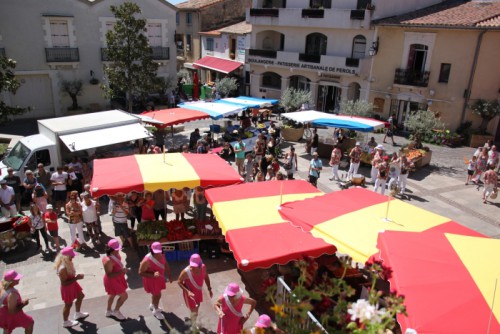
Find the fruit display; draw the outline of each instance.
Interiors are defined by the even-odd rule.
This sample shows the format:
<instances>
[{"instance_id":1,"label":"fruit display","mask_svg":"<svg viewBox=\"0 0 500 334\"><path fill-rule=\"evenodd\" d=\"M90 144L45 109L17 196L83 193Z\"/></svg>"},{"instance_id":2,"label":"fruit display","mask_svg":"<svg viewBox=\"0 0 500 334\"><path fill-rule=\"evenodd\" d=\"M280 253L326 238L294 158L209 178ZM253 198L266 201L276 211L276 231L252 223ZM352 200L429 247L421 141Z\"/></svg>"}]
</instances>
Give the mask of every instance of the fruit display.
<instances>
[{"instance_id":1,"label":"fruit display","mask_svg":"<svg viewBox=\"0 0 500 334\"><path fill-rule=\"evenodd\" d=\"M154 221L152 222L143 222L138 225L137 230L137 239L147 241L151 240L155 241L165 237L170 233L164 221Z\"/></svg>"},{"instance_id":2,"label":"fruit display","mask_svg":"<svg viewBox=\"0 0 500 334\"><path fill-rule=\"evenodd\" d=\"M410 150L405 153L405 154L409 160L414 161L422 157L427 153L423 150L413 149L415 150Z\"/></svg>"},{"instance_id":3,"label":"fruit display","mask_svg":"<svg viewBox=\"0 0 500 334\"><path fill-rule=\"evenodd\" d=\"M373 158L373 154L363 151L360 158L361 162L361 163L370 165Z\"/></svg>"},{"instance_id":4,"label":"fruit display","mask_svg":"<svg viewBox=\"0 0 500 334\"><path fill-rule=\"evenodd\" d=\"M217 221L215 220L205 220L203 221L198 221L197 224L198 233L201 235L208 236L221 235L222 231L219 226Z\"/></svg>"},{"instance_id":5,"label":"fruit display","mask_svg":"<svg viewBox=\"0 0 500 334\"><path fill-rule=\"evenodd\" d=\"M193 231L188 230L186 227L185 223L182 221L176 220L172 220L167 222L168 233L167 238L170 241L177 241L184 240L192 238L194 234Z\"/></svg>"}]
</instances>

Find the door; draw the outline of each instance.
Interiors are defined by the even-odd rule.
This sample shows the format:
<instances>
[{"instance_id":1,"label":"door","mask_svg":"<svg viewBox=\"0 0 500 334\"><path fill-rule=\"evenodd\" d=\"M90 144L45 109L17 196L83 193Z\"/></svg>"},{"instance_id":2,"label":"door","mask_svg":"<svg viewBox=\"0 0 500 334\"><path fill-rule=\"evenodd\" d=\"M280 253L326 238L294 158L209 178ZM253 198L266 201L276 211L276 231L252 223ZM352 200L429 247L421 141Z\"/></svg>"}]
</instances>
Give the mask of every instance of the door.
<instances>
[{"instance_id":1,"label":"door","mask_svg":"<svg viewBox=\"0 0 500 334\"><path fill-rule=\"evenodd\" d=\"M427 109L425 105L417 102L399 100L399 106L396 118L397 120L397 124L405 124L407 117L413 113L418 111L421 110Z\"/></svg>"},{"instance_id":2,"label":"door","mask_svg":"<svg viewBox=\"0 0 500 334\"><path fill-rule=\"evenodd\" d=\"M12 105L18 105L21 107L30 107L31 111L25 113L20 115L14 116L15 119L36 118L56 117L53 101L52 85L51 80L48 75L21 75L17 77L21 85L14 96L12 93L10 100Z\"/></svg>"},{"instance_id":3,"label":"door","mask_svg":"<svg viewBox=\"0 0 500 334\"><path fill-rule=\"evenodd\" d=\"M318 96L316 103L317 107L319 111L334 113L338 113L340 108L341 88L339 87L328 85L319 85Z\"/></svg>"}]
</instances>

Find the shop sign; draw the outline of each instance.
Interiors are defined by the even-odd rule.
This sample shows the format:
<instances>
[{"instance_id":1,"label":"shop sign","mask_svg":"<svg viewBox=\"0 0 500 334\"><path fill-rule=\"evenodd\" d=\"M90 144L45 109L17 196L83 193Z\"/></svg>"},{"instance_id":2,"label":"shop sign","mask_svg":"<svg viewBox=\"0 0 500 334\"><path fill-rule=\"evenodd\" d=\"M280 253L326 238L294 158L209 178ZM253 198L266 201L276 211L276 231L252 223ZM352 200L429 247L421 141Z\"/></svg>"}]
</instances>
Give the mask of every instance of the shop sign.
<instances>
[{"instance_id":1,"label":"shop sign","mask_svg":"<svg viewBox=\"0 0 500 334\"><path fill-rule=\"evenodd\" d=\"M325 66L320 64L314 64L302 62L287 62L276 60L271 59L255 58L248 58L247 62L252 64L265 65L275 66L287 68L301 69L304 70L321 71L320 76L324 73L336 73L345 74L356 75L357 73L355 69L340 67L329 66Z\"/></svg>"}]
</instances>

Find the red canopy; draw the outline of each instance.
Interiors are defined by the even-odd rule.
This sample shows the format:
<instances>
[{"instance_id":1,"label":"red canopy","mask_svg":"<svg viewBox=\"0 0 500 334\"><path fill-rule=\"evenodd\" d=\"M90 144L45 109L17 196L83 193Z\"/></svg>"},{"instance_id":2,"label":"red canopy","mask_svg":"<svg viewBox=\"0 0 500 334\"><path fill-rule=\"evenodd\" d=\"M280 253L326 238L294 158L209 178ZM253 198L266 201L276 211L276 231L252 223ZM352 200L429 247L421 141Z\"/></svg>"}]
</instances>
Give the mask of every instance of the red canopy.
<instances>
[{"instance_id":1,"label":"red canopy","mask_svg":"<svg viewBox=\"0 0 500 334\"><path fill-rule=\"evenodd\" d=\"M160 128L163 128L167 126L171 126L197 120L206 119L210 117L207 114L199 111L189 109L181 108L173 108L169 109L165 109L154 111L150 111L141 113L140 115L148 117L156 121L162 122L164 124L160 124L151 122L150 123ZM148 119L143 119L144 122L148 123Z\"/></svg>"},{"instance_id":2,"label":"red canopy","mask_svg":"<svg viewBox=\"0 0 500 334\"><path fill-rule=\"evenodd\" d=\"M206 56L193 63L194 67L198 68L200 67L209 69L228 74L229 73L234 71L245 64L242 63L225 59L210 56Z\"/></svg>"},{"instance_id":3,"label":"red canopy","mask_svg":"<svg viewBox=\"0 0 500 334\"><path fill-rule=\"evenodd\" d=\"M312 236L292 226L281 218L278 211L281 203L314 197L322 194L319 190L305 181L298 180L296 181L275 181L241 184L217 189L215 188L206 190L206 196L234 255L240 269L246 271L258 268L266 268L276 264L285 264L292 260L300 259L304 256L318 257L324 254L332 254L336 253L336 247Z\"/></svg>"}]
</instances>

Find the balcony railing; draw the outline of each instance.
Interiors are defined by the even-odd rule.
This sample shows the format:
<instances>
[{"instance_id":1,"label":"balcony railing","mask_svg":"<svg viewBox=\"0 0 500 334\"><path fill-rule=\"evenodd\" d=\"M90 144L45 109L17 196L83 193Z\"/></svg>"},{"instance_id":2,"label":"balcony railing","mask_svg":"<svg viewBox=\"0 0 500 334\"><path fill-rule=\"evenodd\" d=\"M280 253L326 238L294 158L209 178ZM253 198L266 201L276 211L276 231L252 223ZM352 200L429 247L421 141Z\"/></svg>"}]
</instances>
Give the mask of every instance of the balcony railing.
<instances>
[{"instance_id":1,"label":"balcony railing","mask_svg":"<svg viewBox=\"0 0 500 334\"><path fill-rule=\"evenodd\" d=\"M279 9L275 8L251 8L250 11L250 16L255 16L274 17L279 17Z\"/></svg>"},{"instance_id":2,"label":"balcony railing","mask_svg":"<svg viewBox=\"0 0 500 334\"><path fill-rule=\"evenodd\" d=\"M410 70L404 69L396 69L395 72L394 84L408 85L422 87L427 87L429 79L430 73L429 71L417 71L409 69Z\"/></svg>"},{"instance_id":3,"label":"balcony railing","mask_svg":"<svg viewBox=\"0 0 500 334\"><path fill-rule=\"evenodd\" d=\"M277 51L271 50L252 49L249 49L249 55L254 56L258 56L266 58L271 58L275 59L277 56Z\"/></svg>"},{"instance_id":4,"label":"balcony railing","mask_svg":"<svg viewBox=\"0 0 500 334\"><path fill-rule=\"evenodd\" d=\"M321 61L321 55L317 54L310 54L300 53L299 56L299 60L301 61L315 63L320 63Z\"/></svg>"},{"instance_id":5,"label":"balcony railing","mask_svg":"<svg viewBox=\"0 0 500 334\"><path fill-rule=\"evenodd\" d=\"M0 56L5 57L6 57L6 55L5 48L0 48Z\"/></svg>"},{"instance_id":6,"label":"balcony railing","mask_svg":"<svg viewBox=\"0 0 500 334\"><path fill-rule=\"evenodd\" d=\"M152 47L152 56L153 60L169 60L170 58L169 51L169 47Z\"/></svg>"},{"instance_id":7,"label":"balcony railing","mask_svg":"<svg viewBox=\"0 0 500 334\"><path fill-rule=\"evenodd\" d=\"M365 10L363 9L357 9L355 10L351 10L351 14L350 16L351 20L364 20L365 16Z\"/></svg>"},{"instance_id":8,"label":"balcony railing","mask_svg":"<svg viewBox=\"0 0 500 334\"><path fill-rule=\"evenodd\" d=\"M46 61L49 62L79 62L79 49L77 48L47 48L45 49L46 57Z\"/></svg>"},{"instance_id":9,"label":"balcony railing","mask_svg":"<svg viewBox=\"0 0 500 334\"><path fill-rule=\"evenodd\" d=\"M322 9L302 9L302 18L324 18L324 10Z\"/></svg>"},{"instance_id":10,"label":"balcony railing","mask_svg":"<svg viewBox=\"0 0 500 334\"><path fill-rule=\"evenodd\" d=\"M357 58L346 58L345 65L347 67L358 67L359 65L359 59Z\"/></svg>"}]
</instances>

